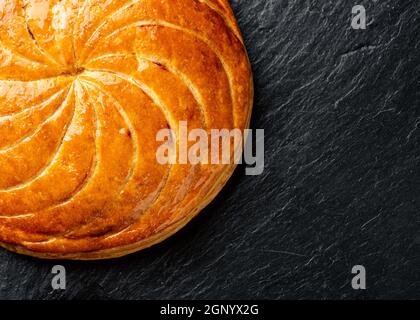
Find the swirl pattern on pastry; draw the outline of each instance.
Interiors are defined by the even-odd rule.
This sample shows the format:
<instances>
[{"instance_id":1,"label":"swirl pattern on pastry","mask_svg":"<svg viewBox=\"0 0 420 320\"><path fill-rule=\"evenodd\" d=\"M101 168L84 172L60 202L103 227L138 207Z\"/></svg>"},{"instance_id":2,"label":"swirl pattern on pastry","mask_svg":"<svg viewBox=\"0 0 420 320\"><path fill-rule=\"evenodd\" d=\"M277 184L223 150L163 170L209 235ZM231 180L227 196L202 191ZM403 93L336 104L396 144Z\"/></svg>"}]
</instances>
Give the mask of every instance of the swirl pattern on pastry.
<instances>
[{"instance_id":1,"label":"swirl pattern on pastry","mask_svg":"<svg viewBox=\"0 0 420 320\"><path fill-rule=\"evenodd\" d=\"M45 258L84 259L101 259L121 256L155 244L179 230L216 196L232 173L235 164L223 165L159 164L156 159L156 151L161 143L155 140L160 129L170 128L178 132L180 121L187 121L190 128L217 129L245 129L249 123L253 94L251 69L239 30L227 0L7 0L0 4L0 244L6 248L22 253Z\"/></svg>"}]
</instances>

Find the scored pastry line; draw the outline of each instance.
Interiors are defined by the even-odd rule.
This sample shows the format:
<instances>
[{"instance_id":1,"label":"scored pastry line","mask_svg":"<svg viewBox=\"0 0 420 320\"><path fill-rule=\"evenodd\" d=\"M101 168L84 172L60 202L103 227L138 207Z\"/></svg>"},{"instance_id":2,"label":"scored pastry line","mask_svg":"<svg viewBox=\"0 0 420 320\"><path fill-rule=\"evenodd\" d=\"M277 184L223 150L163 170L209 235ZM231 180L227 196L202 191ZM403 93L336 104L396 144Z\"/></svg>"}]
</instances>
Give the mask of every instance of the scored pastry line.
<instances>
[{"instance_id":1,"label":"scored pastry line","mask_svg":"<svg viewBox=\"0 0 420 320\"><path fill-rule=\"evenodd\" d=\"M28 139L28 140L35 136L36 134L40 132L45 125L47 123L52 119L58 115L59 115L61 111L65 109L68 95L70 91L70 88L69 90L66 97L63 101L59 108L58 108L41 123L38 126L34 131L26 135L25 135L20 139L7 147L3 148L0 149L0 154L3 154L12 149L16 148L20 144L26 140Z\"/></svg>"},{"instance_id":2,"label":"scored pastry line","mask_svg":"<svg viewBox=\"0 0 420 320\"><path fill-rule=\"evenodd\" d=\"M135 4L140 2L142 0L135 0L127 3L121 7L114 11L109 14L103 18L103 22L96 27L89 37L80 55L81 58L83 59L87 47L90 42L96 35L102 27L106 24L108 19L114 15L118 14L120 12L125 10L131 6L135 5Z\"/></svg>"},{"instance_id":3,"label":"scored pastry line","mask_svg":"<svg viewBox=\"0 0 420 320\"><path fill-rule=\"evenodd\" d=\"M42 47L35 37L35 36L31 30L27 18L27 14L26 7L23 2L23 0L19 0L20 4L21 4L23 17L29 37L31 38L33 43L40 53L51 62L56 65L61 67L62 65L51 55L44 49Z\"/></svg>"},{"instance_id":4,"label":"scored pastry line","mask_svg":"<svg viewBox=\"0 0 420 320\"><path fill-rule=\"evenodd\" d=\"M0 192L4 192L22 189L26 186L30 184L38 178L42 176L53 164L63 143L65 137L67 133L70 126L69 123L71 124L73 120L75 112L73 107L72 117L70 121L63 130L63 134L57 147L55 151L50 159L43 168L40 169L34 176L27 180L14 186L0 189ZM73 84L68 92L66 97L61 105L56 112L60 110L64 110L67 106L69 96L73 89ZM7 217L7 215L0 215L0 217ZM36 131L40 131L42 127L41 127ZM5 152L4 151L0 151L0 154ZM22 215L17 215L18 216L25 216L26 214Z\"/></svg>"},{"instance_id":5,"label":"scored pastry line","mask_svg":"<svg viewBox=\"0 0 420 320\"><path fill-rule=\"evenodd\" d=\"M201 119L205 130L207 130L209 121L205 111L206 110L204 101L202 96L199 91L194 84L186 75L176 68L156 57L149 57L145 55L140 54L136 54L136 57L152 63L158 63L164 67L177 78L181 80L191 93L195 100L199 108Z\"/></svg>"},{"instance_id":6,"label":"scored pastry line","mask_svg":"<svg viewBox=\"0 0 420 320\"><path fill-rule=\"evenodd\" d=\"M41 210L47 210L52 208L56 208L64 205L68 203L87 186L91 178L96 172L98 165L100 161L100 153L98 152L98 148L97 144L98 142L98 138L101 132L101 125L98 116L97 110L95 105L93 109L93 112L95 116L95 124L96 130L95 128L94 152L92 157L91 164L89 171L84 178L72 192L70 195L65 198L60 200L60 203L45 207ZM80 81L76 80L80 86L82 91L85 89ZM75 110L77 109L76 104L78 104L77 94L75 97ZM86 94L89 92L85 92Z\"/></svg>"},{"instance_id":7,"label":"scored pastry line","mask_svg":"<svg viewBox=\"0 0 420 320\"><path fill-rule=\"evenodd\" d=\"M53 94L49 97L47 98L43 101L37 104L26 107L19 111L13 112L9 114L0 115L0 123L4 121L11 120L13 120L13 118L16 118L26 113L30 113L30 112L39 108L40 109L52 102L58 97L63 94L66 89L67 88L64 88ZM70 83L69 85L66 86L70 86Z\"/></svg>"},{"instance_id":8,"label":"scored pastry line","mask_svg":"<svg viewBox=\"0 0 420 320\"><path fill-rule=\"evenodd\" d=\"M0 41L1 49L9 52L14 55L18 58L30 64L36 64L44 66L52 66L49 64L44 62L36 61L36 60L25 57L24 55L20 53L15 51L4 43L4 41Z\"/></svg>"},{"instance_id":9,"label":"scored pastry line","mask_svg":"<svg viewBox=\"0 0 420 320\"><path fill-rule=\"evenodd\" d=\"M72 26L72 38L71 42L72 49L71 47L73 58L73 65L74 65L76 69L78 69L77 56L75 49L75 33L76 27L79 27L79 23L80 13L84 9L86 5L89 1L85 0L83 3L82 7L81 8L78 4L77 6L77 10L76 19L73 25Z\"/></svg>"},{"instance_id":10,"label":"scored pastry line","mask_svg":"<svg viewBox=\"0 0 420 320\"><path fill-rule=\"evenodd\" d=\"M91 34L86 42L86 44L80 56L84 59L84 54L86 50L87 46L97 34L102 27L106 25L108 19L117 14L125 10L134 5L138 4L141 0L135 0L127 3L121 7L104 17L103 22L96 27L95 29ZM221 17L224 22L225 25L228 29L234 36L236 38L240 41L241 44L243 44L241 37L237 35L236 28L233 28L231 25L228 21L225 14L221 13L220 10L217 10L211 6L209 4L207 0L198 0L199 2L204 4L211 10Z\"/></svg>"},{"instance_id":11,"label":"scored pastry line","mask_svg":"<svg viewBox=\"0 0 420 320\"><path fill-rule=\"evenodd\" d=\"M141 90L160 110L163 114L171 130L175 136L175 141L179 141L178 137L177 132L174 128L179 128L175 119L169 108L161 100L156 92L143 82L139 80L129 76L123 73L118 72L109 70L95 69L86 69L87 75L90 71L90 73L97 73L110 74L123 80L128 82ZM118 102L119 99L113 98Z\"/></svg>"},{"instance_id":12,"label":"scored pastry line","mask_svg":"<svg viewBox=\"0 0 420 320\"><path fill-rule=\"evenodd\" d=\"M93 73L100 73L111 74L136 86L144 92L164 114L167 121L171 129L177 128L176 120L174 120L169 108L164 104L154 90L153 90L148 86L144 83L123 73L118 72L104 69L92 69L86 68L86 74ZM178 142L178 137L176 137L176 138Z\"/></svg>"},{"instance_id":13,"label":"scored pastry line","mask_svg":"<svg viewBox=\"0 0 420 320\"><path fill-rule=\"evenodd\" d=\"M233 83L233 79L232 72L228 71L229 67L219 51L215 48L211 42L199 33L184 27L161 20L141 20L117 29L105 37L105 40L115 36L118 33L126 29L133 27L140 27L159 26L174 29L179 31L184 32L190 35L204 43L216 56L219 60L221 64L228 79L229 87L229 92L232 103L232 114L233 118L234 126L236 126L237 122L236 116L234 112L234 108L235 100L233 97L234 93L232 91ZM135 54L139 55L138 53Z\"/></svg>"},{"instance_id":14,"label":"scored pastry line","mask_svg":"<svg viewBox=\"0 0 420 320\"><path fill-rule=\"evenodd\" d=\"M218 9L216 5L207 0L200 0L198 1L206 5L212 10L216 12L224 21L226 25L230 30L235 37L243 44L243 40L242 40L240 35L238 34L237 27L226 15L227 14L223 13L220 9Z\"/></svg>"},{"instance_id":15,"label":"scored pastry line","mask_svg":"<svg viewBox=\"0 0 420 320\"><path fill-rule=\"evenodd\" d=\"M136 131L130 119L121 104L117 100L114 96L102 89L99 84L97 84L84 78L85 79L81 80L82 86L92 87L103 94L107 96L115 101L115 105L114 107L119 114L120 114L128 128L132 136L133 154L131 164L129 170L129 172L126 177L120 189L117 193L120 194L131 179L134 173L134 168L136 168L138 163L139 157L139 149L138 145L139 143L139 139Z\"/></svg>"},{"instance_id":16,"label":"scored pastry line","mask_svg":"<svg viewBox=\"0 0 420 320\"><path fill-rule=\"evenodd\" d=\"M120 56L125 57L128 55L132 55L136 57L137 57L137 53L135 52L128 53L124 52L120 52L122 53L109 53L99 56L97 56L91 59L87 62L87 64L91 64L93 62L100 60L104 58L113 57L118 57Z\"/></svg>"},{"instance_id":17,"label":"scored pastry line","mask_svg":"<svg viewBox=\"0 0 420 320\"><path fill-rule=\"evenodd\" d=\"M64 73L59 73L50 76L37 78L28 80L16 79L10 79L12 78L5 79L1 79L0 77L0 82L4 82L21 83L26 83L39 81L48 80L52 80L56 79L60 77L64 77L69 76Z\"/></svg>"}]
</instances>

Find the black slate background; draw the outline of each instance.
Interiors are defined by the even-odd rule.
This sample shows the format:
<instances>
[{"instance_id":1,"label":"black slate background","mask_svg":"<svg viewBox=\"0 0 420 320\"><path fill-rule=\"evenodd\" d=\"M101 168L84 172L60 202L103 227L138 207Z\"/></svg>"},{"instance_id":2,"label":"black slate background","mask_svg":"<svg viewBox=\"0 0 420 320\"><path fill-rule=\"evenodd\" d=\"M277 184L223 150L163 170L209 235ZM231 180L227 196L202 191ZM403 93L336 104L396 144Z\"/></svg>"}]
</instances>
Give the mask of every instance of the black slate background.
<instances>
[{"instance_id":1,"label":"black slate background","mask_svg":"<svg viewBox=\"0 0 420 320\"><path fill-rule=\"evenodd\" d=\"M256 177L244 176L244 168L239 168L224 191L199 217L174 237L151 249L117 260L98 262L45 262L0 250L0 299L35 298L39 299L100 298L106 299L225 298L420 298L420 2L399 0L233 0L232 5L244 34L255 74L256 95L252 127L265 129L265 173ZM354 30L350 27L352 7L358 3L366 6L368 17L368 30ZM351 289L351 267L359 263L367 267L367 290L362 292ZM59 263L67 268L67 291L51 290L51 267Z\"/></svg>"}]
</instances>

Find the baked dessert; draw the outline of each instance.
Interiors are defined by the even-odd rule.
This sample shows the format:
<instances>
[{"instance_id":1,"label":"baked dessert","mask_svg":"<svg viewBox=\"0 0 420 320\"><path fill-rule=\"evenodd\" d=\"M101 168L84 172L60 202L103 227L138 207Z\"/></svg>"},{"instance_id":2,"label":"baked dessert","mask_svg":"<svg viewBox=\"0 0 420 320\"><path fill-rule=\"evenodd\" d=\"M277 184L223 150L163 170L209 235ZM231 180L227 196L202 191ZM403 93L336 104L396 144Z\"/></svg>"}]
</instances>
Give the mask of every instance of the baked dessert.
<instances>
[{"instance_id":1,"label":"baked dessert","mask_svg":"<svg viewBox=\"0 0 420 320\"><path fill-rule=\"evenodd\" d=\"M240 33L227 0L7 0L0 2L0 242L3 247L21 253L43 258L78 259L103 259L117 257L151 246L179 230L216 196L233 172L236 164L160 164L156 158L156 151L162 143L155 138L162 128L178 129L180 121L188 121L189 128L203 128L208 131L219 128L244 130L249 124L253 94L251 69Z\"/></svg>"}]
</instances>

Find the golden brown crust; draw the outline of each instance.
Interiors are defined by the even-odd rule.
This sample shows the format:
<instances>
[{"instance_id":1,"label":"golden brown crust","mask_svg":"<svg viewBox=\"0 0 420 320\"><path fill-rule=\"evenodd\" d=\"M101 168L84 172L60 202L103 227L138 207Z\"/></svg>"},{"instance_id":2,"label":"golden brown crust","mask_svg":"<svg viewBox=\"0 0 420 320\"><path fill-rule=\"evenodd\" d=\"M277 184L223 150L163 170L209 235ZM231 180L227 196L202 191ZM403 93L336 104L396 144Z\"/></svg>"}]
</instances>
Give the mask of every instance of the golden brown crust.
<instances>
[{"instance_id":1,"label":"golden brown crust","mask_svg":"<svg viewBox=\"0 0 420 320\"><path fill-rule=\"evenodd\" d=\"M165 239L183 227L217 195L232 174L236 164L225 165L159 164L156 159L156 152L161 142L156 141L156 134L161 129L169 127L177 132L180 121L188 121L189 128L219 129L248 128L251 113L253 90L251 70L239 30L227 0L90 0L86 1L58 0L9 0L0 4L0 171L0 245L10 250L42 258L91 260L119 257L148 247Z\"/></svg>"}]
</instances>

